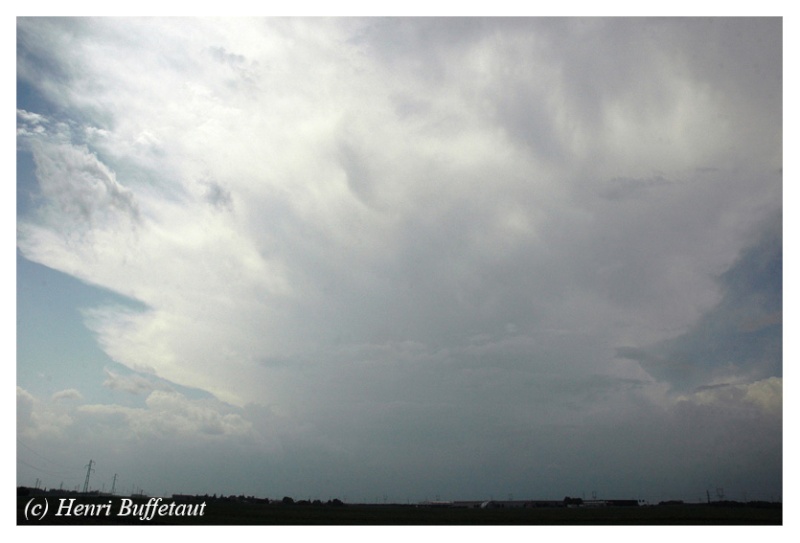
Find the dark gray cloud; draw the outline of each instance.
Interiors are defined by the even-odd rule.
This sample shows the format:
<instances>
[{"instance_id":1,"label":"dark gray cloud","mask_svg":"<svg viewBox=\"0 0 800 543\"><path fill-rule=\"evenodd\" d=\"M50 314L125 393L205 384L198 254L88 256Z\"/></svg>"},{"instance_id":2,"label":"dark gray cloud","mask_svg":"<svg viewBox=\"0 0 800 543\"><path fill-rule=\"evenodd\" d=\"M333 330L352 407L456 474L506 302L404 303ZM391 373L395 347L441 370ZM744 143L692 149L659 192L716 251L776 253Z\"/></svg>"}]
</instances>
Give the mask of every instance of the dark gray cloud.
<instances>
[{"instance_id":1,"label":"dark gray cloud","mask_svg":"<svg viewBox=\"0 0 800 543\"><path fill-rule=\"evenodd\" d=\"M608 181L605 188L601 189L600 195L611 200L617 200L626 198L635 197L640 191L644 191L672 183L659 175L654 177L643 179L636 179L620 177L614 178Z\"/></svg>"},{"instance_id":2,"label":"dark gray cloud","mask_svg":"<svg viewBox=\"0 0 800 543\"><path fill-rule=\"evenodd\" d=\"M214 182L209 182L207 185L207 189L205 195L206 200L212 205L220 209L232 209L233 201L230 191L219 184Z\"/></svg>"}]
</instances>

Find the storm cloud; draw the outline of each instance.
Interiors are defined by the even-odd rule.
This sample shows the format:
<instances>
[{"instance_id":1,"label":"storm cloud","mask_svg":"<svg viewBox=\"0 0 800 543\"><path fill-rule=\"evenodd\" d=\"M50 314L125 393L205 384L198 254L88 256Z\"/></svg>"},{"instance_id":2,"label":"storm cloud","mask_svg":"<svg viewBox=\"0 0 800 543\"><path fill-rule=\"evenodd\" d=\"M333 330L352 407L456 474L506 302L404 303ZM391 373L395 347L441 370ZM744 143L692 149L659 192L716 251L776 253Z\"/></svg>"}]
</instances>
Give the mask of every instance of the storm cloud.
<instances>
[{"instance_id":1,"label":"storm cloud","mask_svg":"<svg viewBox=\"0 0 800 543\"><path fill-rule=\"evenodd\" d=\"M239 19L21 18L17 22L18 155L32 159L32 175L19 177L18 249L22 257L134 302L82 306L84 324L109 362L96 376L105 400L71 383L70 402L52 402L34 395L35 382L18 382L18 429L31 447L57 445L78 464L90 443L111 461L129 465L152 490L302 495L480 498L490 494L556 498L591 490L624 496L694 498L709 488L724 486L767 498L782 490L782 28L780 19L294 18ZM170 478L148 473L136 453L144 449L164 451ZM198 461L176 468L181 451L201 443ZM214 474L197 466L229 455L235 460ZM44 412L74 431L59 433Z\"/></svg>"}]
</instances>

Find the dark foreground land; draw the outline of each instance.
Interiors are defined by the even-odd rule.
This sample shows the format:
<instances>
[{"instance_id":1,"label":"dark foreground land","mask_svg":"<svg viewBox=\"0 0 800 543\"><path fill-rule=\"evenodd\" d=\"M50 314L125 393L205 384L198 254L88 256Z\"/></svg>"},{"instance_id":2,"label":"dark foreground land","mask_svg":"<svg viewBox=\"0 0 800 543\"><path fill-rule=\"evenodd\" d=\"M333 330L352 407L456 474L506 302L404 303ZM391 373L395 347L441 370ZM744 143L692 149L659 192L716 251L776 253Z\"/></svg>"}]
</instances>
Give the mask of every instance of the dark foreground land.
<instances>
[{"instance_id":1,"label":"dark foreground land","mask_svg":"<svg viewBox=\"0 0 800 543\"><path fill-rule=\"evenodd\" d=\"M351 505L336 509L312 506L308 508L260 508L253 506L229 506L210 512L204 521L210 524L273 525L778 525L782 524L782 509L713 507L688 505L671 507L661 507L574 509L560 508L544 509L483 509L420 507L399 505L388 506Z\"/></svg>"},{"instance_id":2,"label":"dark foreground land","mask_svg":"<svg viewBox=\"0 0 800 543\"><path fill-rule=\"evenodd\" d=\"M18 496L17 524L22 525L291 525L557 525L782 525L782 508L780 503L746 504L742 503L663 505L632 507L592 507L498 508L492 509L420 506L410 505L315 505L248 503L214 500L208 501L202 511L202 515L158 516L143 519L136 515L118 515L123 498L115 497L90 497L78 498L75 503L102 505L111 504L108 508L93 515L55 516L59 498L49 497L49 513L43 517L37 516L29 496ZM147 498L133 498L134 503L145 505Z\"/></svg>"}]
</instances>

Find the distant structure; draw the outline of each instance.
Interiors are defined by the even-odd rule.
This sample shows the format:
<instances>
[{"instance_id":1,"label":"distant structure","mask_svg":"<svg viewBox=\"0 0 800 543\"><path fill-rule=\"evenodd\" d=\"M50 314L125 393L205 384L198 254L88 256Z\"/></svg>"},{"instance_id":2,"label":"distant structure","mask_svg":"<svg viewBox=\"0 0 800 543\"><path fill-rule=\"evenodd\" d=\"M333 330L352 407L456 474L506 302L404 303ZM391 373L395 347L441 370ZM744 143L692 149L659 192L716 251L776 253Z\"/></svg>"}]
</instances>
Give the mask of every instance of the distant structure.
<instances>
[{"instance_id":1,"label":"distant structure","mask_svg":"<svg viewBox=\"0 0 800 543\"><path fill-rule=\"evenodd\" d=\"M90 474L93 469L92 467L93 461L91 458L90 461L88 465L87 466L87 472L83 489L83 493L87 493L88 491L89 486Z\"/></svg>"},{"instance_id":2,"label":"distant structure","mask_svg":"<svg viewBox=\"0 0 800 543\"><path fill-rule=\"evenodd\" d=\"M634 499L602 499L585 500L581 498L573 498L567 497L563 500L499 500L477 501L425 501L418 503L416 507L441 507L464 508L496 509L503 508L556 508L567 507L571 508L578 507L637 507L645 505L644 500Z\"/></svg>"}]
</instances>

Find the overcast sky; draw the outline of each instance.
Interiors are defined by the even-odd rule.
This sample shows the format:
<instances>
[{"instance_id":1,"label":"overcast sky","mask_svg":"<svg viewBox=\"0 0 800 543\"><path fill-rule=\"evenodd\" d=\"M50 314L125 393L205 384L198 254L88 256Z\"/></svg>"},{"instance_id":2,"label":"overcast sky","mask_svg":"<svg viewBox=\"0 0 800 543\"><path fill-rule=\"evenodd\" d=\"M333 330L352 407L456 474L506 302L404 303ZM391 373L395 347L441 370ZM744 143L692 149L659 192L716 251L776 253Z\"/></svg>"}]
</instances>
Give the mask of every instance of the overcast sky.
<instances>
[{"instance_id":1,"label":"overcast sky","mask_svg":"<svg viewBox=\"0 0 800 543\"><path fill-rule=\"evenodd\" d=\"M698 500L721 489L730 500L782 498L782 23L780 19L381 19L250 19L19 18L17 26L17 484L81 488L90 458L96 463L90 486L120 492L233 494L356 501L589 497Z\"/></svg>"}]
</instances>

